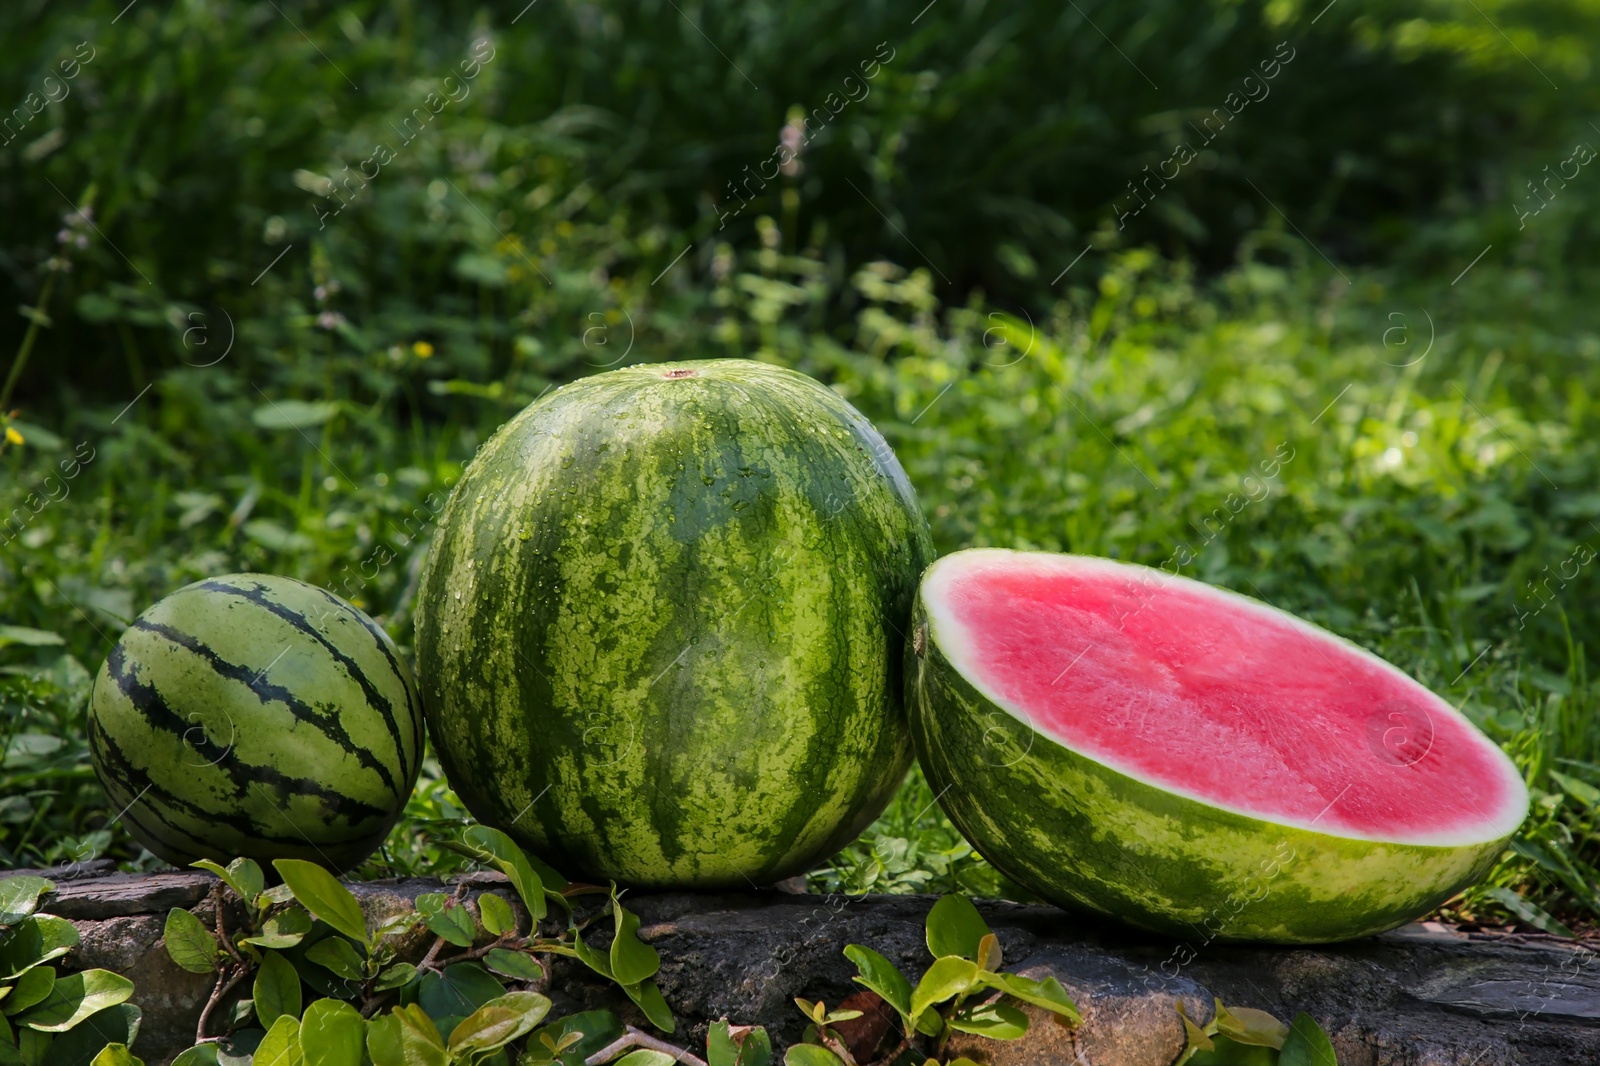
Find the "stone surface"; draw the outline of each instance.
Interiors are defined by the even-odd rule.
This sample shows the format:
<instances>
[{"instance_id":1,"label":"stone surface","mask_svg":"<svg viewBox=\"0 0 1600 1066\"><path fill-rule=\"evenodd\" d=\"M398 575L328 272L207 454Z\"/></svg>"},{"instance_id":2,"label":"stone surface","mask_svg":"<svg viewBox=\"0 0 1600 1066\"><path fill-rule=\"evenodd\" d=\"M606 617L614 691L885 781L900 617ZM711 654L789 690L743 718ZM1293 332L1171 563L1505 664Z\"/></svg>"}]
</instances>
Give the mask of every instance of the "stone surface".
<instances>
[{"instance_id":1,"label":"stone surface","mask_svg":"<svg viewBox=\"0 0 1600 1066\"><path fill-rule=\"evenodd\" d=\"M1184 1045L1176 1000L1198 1021L1210 1017L1211 999L1268 1010L1286 1020L1305 1010L1331 1033L1343 1066L1480 1066L1600 1064L1600 954L1554 938L1462 933L1437 926L1416 926L1346 945L1290 949L1212 944L1192 949L1054 909L994 902L979 904L1004 948L1006 969L1034 976L1055 975L1079 1003L1085 1023L1069 1031L1034 1011L1029 1035L1013 1044L967 1038L956 1049L986 1066L1168 1066ZM926 967L923 928L930 897L828 897L767 891L716 895L661 894L629 897L643 923L640 935L662 953L661 988L680 1020L677 1042L702 1047L707 1024L718 1018L767 1026L779 1046L798 1039L805 1023L791 1001L798 995L835 1004L859 989L841 949L850 942L869 945L914 974ZM209 874L94 875L62 882L45 909L75 920L84 941L66 960L71 967L103 966L131 976L146 1020L138 1051L154 1064L187 1045L210 987L208 977L186 973L169 962L160 939L169 907L185 906L211 924L221 894ZM557 1011L609 1006L637 1025L644 1022L622 996L572 960L557 958L551 972ZM441 890L437 881L414 879L351 886L374 920L403 909L420 893ZM468 879L469 899L488 889L516 902L501 877L479 873Z\"/></svg>"}]
</instances>

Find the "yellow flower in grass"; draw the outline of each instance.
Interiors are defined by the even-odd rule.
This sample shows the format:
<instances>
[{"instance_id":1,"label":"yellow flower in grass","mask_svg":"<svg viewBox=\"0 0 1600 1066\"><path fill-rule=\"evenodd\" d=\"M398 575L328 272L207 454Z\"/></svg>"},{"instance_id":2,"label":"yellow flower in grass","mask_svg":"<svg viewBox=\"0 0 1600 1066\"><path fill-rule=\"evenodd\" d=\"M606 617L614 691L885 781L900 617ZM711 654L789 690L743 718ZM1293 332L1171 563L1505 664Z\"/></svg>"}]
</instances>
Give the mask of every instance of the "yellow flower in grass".
<instances>
[{"instance_id":1,"label":"yellow flower in grass","mask_svg":"<svg viewBox=\"0 0 1600 1066\"><path fill-rule=\"evenodd\" d=\"M431 357L434 353L434 349L430 342L418 340L412 346L412 351L418 358L425 359Z\"/></svg>"},{"instance_id":2,"label":"yellow flower in grass","mask_svg":"<svg viewBox=\"0 0 1600 1066\"><path fill-rule=\"evenodd\" d=\"M15 427L7 425L5 432L5 440L9 443L15 445L21 445L25 443L25 438Z\"/></svg>"}]
</instances>

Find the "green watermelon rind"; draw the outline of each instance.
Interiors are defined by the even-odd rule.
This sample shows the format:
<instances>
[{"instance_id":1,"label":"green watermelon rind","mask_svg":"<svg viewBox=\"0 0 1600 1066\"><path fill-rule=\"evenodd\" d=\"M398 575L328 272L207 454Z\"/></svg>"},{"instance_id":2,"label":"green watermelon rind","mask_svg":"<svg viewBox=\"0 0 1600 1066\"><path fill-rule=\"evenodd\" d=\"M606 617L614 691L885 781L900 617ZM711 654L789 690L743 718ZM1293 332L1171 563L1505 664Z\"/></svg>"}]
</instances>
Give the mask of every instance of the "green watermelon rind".
<instances>
[{"instance_id":1,"label":"green watermelon rind","mask_svg":"<svg viewBox=\"0 0 1600 1066\"><path fill-rule=\"evenodd\" d=\"M1343 941L1383 932L1421 917L1485 875L1503 852L1511 835L1451 846L1396 843L1358 839L1270 821L1209 804L1137 779L1057 743L978 690L948 659L919 590L906 649L907 704L916 756L945 813L977 851L1005 875L1062 908L1104 915L1153 932L1206 944L1214 940L1303 944Z\"/></svg>"},{"instance_id":2,"label":"green watermelon rind","mask_svg":"<svg viewBox=\"0 0 1600 1066\"><path fill-rule=\"evenodd\" d=\"M900 650L917 578L932 558L931 541L909 482L881 435L838 394L803 374L750 360L712 360L633 367L581 379L530 405L487 441L452 493L423 570L417 602L417 666L432 738L447 775L470 812L570 874L644 887L749 888L800 873L856 836L888 802L912 758L903 712Z\"/></svg>"},{"instance_id":3,"label":"green watermelon rind","mask_svg":"<svg viewBox=\"0 0 1600 1066\"><path fill-rule=\"evenodd\" d=\"M273 574L234 574L198 581L176 591L143 612L121 635L96 676L87 720L91 760L117 820L156 856L181 867L204 857L222 863L242 855L264 863L276 858L301 858L341 870L355 866L378 848L401 813L418 777L423 748L422 704L408 666L388 635L362 611L315 586Z\"/></svg>"}]
</instances>

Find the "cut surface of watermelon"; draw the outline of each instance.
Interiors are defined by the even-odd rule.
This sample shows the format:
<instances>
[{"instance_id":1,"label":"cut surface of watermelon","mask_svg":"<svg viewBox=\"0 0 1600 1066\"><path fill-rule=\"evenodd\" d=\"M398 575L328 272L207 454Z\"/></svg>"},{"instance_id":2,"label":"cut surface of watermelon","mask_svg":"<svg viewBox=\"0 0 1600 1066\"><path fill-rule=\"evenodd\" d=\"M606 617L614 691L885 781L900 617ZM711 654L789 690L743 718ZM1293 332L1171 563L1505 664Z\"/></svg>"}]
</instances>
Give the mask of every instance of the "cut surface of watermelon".
<instances>
[{"instance_id":1,"label":"cut surface of watermelon","mask_svg":"<svg viewBox=\"0 0 1600 1066\"><path fill-rule=\"evenodd\" d=\"M1037 732L1122 774L1185 797L1264 820L1338 836L1418 845L1455 846L1503 838L1514 831L1526 812L1527 792L1511 760L1456 709L1390 664L1325 630L1255 600L1182 577L1090 557L974 549L939 561L925 576L922 593L930 624L946 657L984 696Z\"/></svg>"}]
</instances>

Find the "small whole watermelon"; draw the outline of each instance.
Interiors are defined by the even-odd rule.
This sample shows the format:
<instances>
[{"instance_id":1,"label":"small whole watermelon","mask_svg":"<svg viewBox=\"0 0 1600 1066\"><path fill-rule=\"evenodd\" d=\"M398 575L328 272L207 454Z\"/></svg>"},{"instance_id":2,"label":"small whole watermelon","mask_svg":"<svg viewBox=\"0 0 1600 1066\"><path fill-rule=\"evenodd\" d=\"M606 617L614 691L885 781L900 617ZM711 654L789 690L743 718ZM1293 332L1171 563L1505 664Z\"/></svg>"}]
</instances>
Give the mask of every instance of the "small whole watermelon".
<instances>
[{"instance_id":1,"label":"small whole watermelon","mask_svg":"<svg viewBox=\"0 0 1600 1066\"><path fill-rule=\"evenodd\" d=\"M92 761L110 802L134 837L157 856L177 866L203 858L225 863L234 857L307 859L341 870L356 866L377 848L400 814L415 784L423 748L422 708L410 673L390 638L366 614L320 588L288 578L258 574L237 574L197 582L172 593L141 614L119 638L97 676L90 705L88 732Z\"/></svg>"},{"instance_id":2,"label":"small whole watermelon","mask_svg":"<svg viewBox=\"0 0 1600 1066\"><path fill-rule=\"evenodd\" d=\"M417 605L418 673L434 745L456 791L473 814L573 874L642 886L749 887L796 875L847 842L880 812L910 764L903 710L900 651L917 578L932 556L929 534L905 474L877 430L839 395L803 374L743 359L636 366L571 383L529 406L485 444L452 493L423 573Z\"/></svg>"}]
</instances>

